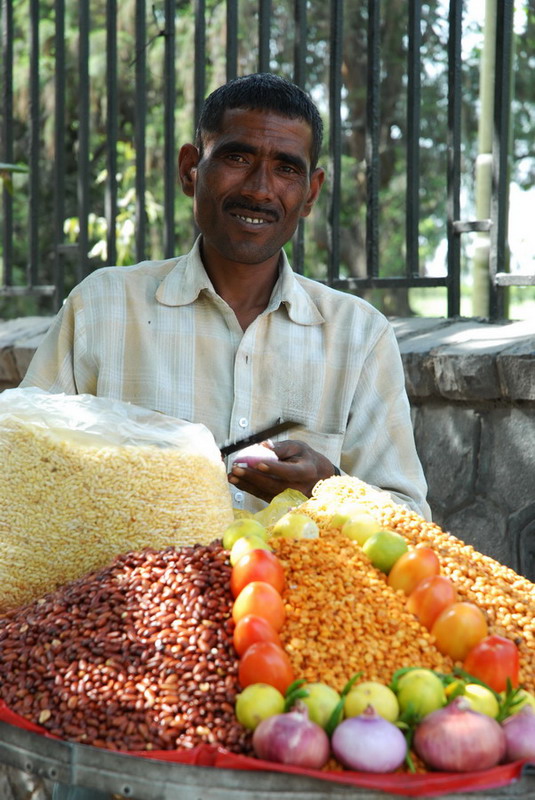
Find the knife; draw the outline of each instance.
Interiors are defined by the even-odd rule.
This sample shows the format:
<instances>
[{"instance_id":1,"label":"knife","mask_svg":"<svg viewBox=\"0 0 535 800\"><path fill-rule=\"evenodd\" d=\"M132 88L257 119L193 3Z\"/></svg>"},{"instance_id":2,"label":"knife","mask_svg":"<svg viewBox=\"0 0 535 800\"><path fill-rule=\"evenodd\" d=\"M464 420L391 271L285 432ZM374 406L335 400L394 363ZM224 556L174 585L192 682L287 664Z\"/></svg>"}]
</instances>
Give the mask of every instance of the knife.
<instances>
[{"instance_id":1,"label":"knife","mask_svg":"<svg viewBox=\"0 0 535 800\"><path fill-rule=\"evenodd\" d=\"M269 427L249 436L226 445L219 448L224 457L247 446L264 441L270 437L294 427L299 427L300 424L293 421L284 421L280 420Z\"/></svg>"}]
</instances>

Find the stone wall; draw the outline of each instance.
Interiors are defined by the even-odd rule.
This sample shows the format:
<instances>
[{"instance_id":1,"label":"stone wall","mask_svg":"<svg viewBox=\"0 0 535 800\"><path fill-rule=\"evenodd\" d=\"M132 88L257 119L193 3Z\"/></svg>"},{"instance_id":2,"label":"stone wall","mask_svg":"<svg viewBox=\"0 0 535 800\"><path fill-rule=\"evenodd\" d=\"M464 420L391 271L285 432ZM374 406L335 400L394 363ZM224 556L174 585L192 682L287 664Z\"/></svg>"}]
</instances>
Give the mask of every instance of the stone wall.
<instances>
[{"instance_id":1,"label":"stone wall","mask_svg":"<svg viewBox=\"0 0 535 800\"><path fill-rule=\"evenodd\" d=\"M474 320L407 319L393 321L402 353L417 445L429 485L429 500L435 520L441 527L535 581L535 322L490 324Z\"/></svg>"},{"instance_id":2,"label":"stone wall","mask_svg":"<svg viewBox=\"0 0 535 800\"><path fill-rule=\"evenodd\" d=\"M491 324L480 320L411 318L392 320L400 346L405 369L407 390L411 401L416 442L429 484L429 500L435 521L448 531L535 581L535 322L508 322ZM35 349L50 322L50 318L34 317L0 323L0 389L17 386L27 367Z\"/></svg>"}]
</instances>

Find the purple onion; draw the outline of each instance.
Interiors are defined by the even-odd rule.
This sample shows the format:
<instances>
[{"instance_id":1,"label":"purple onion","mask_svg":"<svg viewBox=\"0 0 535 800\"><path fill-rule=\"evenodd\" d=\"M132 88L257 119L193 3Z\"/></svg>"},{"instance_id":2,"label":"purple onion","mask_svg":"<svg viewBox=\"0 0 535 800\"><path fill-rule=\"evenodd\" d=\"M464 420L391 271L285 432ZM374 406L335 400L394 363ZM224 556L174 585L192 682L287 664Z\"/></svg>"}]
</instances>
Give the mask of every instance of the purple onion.
<instances>
[{"instance_id":1,"label":"purple onion","mask_svg":"<svg viewBox=\"0 0 535 800\"><path fill-rule=\"evenodd\" d=\"M449 772L468 772L488 769L498 764L504 758L506 745L504 731L496 720L487 715L471 710L467 700L461 696L446 706L428 714L416 728L413 741L415 751L429 768Z\"/></svg>"},{"instance_id":2,"label":"purple onion","mask_svg":"<svg viewBox=\"0 0 535 800\"><path fill-rule=\"evenodd\" d=\"M254 731L252 742L255 753L261 759L274 762L316 769L322 768L326 763L330 754L330 746L328 737L323 728L309 720L306 707L272 716L261 721Z\"/></svg>"},{"instance_id":3,"label":"purple onion","mask_svg":"<svg viewBox=\"0 0 535 800\"><path fill-rule=\"evenodd\" d=\"M366 710L359 716L349 718L341 722L335 729L331 739L333 753L338 761L344 766L353 770L377 773L393 772L403 763L407 750L405 738L399 728L376 713L372 706L368 706Z\"/></svg>"},{"instance_id":4,"label":"purple onion","mask_svg":"<svg viewBox=\"0 0 535 800\"><path fill-rule=\"evenodd\" d=\"M531 706L525 705L518 712L507 718L502 723L502 728L504 732L506 741L506 747L505 760L508 762L527 759L531 760L535 760L535 712Z\"/></svg>"}]
</instances>

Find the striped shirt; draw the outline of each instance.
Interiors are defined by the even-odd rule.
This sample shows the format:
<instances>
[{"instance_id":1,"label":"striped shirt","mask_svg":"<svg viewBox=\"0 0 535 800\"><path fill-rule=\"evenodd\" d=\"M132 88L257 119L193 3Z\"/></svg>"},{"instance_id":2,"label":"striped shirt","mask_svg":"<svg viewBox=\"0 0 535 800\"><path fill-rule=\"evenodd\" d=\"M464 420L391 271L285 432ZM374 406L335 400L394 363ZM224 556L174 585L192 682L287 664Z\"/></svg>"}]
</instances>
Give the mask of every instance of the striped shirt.
<instances>
[{"instance_id":1,"label":"striped shirt","mask_svg":"<svg viewBox=\"0 0 535 800\"><path fill-rule=\"evenodd\" d=\"M124 267L106 267L93 272L71 292L36 353L22 384L68 394L89 393L128 401L181 419L206 425L220 446L258 431L281 418L299 423L304 427L280 437L302 439L348 474L392 493L394 498L429 518L424 477L415 447L401 358L393 330L384 316L364 300L332 289L293 272L283 252L279 276L267 308L243 331L234 313L214 289L203 266L197 241L190 253L179 258ZM256 510L266 504L230 486L235 506Z\"/></svg>"}]
</instances>

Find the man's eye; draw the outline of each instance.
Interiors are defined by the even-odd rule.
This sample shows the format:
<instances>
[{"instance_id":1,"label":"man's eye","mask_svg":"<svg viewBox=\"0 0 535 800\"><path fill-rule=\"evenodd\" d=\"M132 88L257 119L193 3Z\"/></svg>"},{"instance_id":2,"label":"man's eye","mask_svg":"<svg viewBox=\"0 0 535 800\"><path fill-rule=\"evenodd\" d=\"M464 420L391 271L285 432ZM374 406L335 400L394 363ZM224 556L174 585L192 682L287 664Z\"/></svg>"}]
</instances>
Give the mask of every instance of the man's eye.
<instances>
[{"instance_id":1,"label":"man's eye","mask_svg":"<svg viewBox=\"0 0 535 800\"><path fill-rule=\"evenodd\" d=\"M246 159L240 154L236 153L228 153L226 157L228 160L239 163L245 163Z\"/></svg>"}]
</instances>

